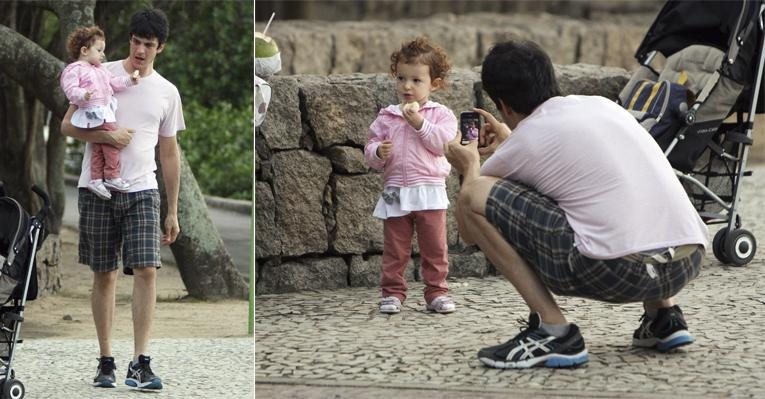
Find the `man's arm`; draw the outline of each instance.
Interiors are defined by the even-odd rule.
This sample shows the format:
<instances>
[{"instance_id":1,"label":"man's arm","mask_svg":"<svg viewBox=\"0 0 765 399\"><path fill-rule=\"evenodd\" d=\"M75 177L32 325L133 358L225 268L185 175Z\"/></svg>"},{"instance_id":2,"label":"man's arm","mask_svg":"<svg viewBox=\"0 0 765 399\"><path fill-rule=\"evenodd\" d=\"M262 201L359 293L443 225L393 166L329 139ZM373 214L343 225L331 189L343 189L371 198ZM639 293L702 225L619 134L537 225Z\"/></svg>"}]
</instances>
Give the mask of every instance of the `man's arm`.
<instances>
[{"instance_id":1,"label":"man's arm","mask_svg":"<svg viewBox=\"0 0 765 399\"><path fill-rule=\"evenodd\" d=\"M177 209L180 181L180 156L176 141L176 137L165 137L159 136L159 155L166 194L167 206L167 214L164 224L165 228L165 232L162 238L162 245L169 245L175 241L180 231L178 222Z\"/></svg>"},{"instance_id":2,"label":"man's arm","mask_svg":"<svg viewBox=\"0 0 765 399\"><path fill-rule=\"evenodd\" d=\"M75 105L70 105L61 124L61 134L74 138L78 140L94 143L99 143L111 145L119 149L121 149L128 145L132 139L133 129L119 128L113 131L99 130L89 130L76 127L71 124L71 119L72 115L77 108Z\"/></svg>"}]
</instances>

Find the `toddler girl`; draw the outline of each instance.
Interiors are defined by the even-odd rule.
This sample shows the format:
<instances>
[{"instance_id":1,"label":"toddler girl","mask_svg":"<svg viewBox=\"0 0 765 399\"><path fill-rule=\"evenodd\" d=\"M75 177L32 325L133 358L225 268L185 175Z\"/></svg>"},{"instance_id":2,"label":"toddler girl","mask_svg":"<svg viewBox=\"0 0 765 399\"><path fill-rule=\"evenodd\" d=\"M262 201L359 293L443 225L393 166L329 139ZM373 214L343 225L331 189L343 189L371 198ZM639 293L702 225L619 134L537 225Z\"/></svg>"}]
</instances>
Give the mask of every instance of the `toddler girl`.
<instances>
[{"instance_id":1,"label":"toddler girl","mask_svg":"<svg viewBox=\"0 0 765 399\"><path fill-rule=\"evenodd\" d=\"M429 100L430 93L445 86L445 79L450 67L445 51L424 38L416 38L391 55L391 72L401 104L391 105L381 110L370 128L364 155L371 168L384 169L384 189L372 215L384 220L384 245L381 283L382 299L379 310L384 313L398 313L405 298L407 288L404 272L410 257L412 236L415 229L421 254L421 275L425 285L424 293L427 310L448 313L455 311L455 303L447 295L448 254L446 238L446 210L449 204L444 180L450 171L450 165L444 157L444 144L453 139L457 131L457 121L453 112L443 105Z\"/></svg>"},{"instance_id":2,"label":"toddler girl","mask_svg":"<svg viewBox=\"0 0 765 399\"><path fill-rule=\"evenodd\" d=\"M68 100L79 108L72 115L71 122L74 126L87 129L117 130L115 115L117 104L113 94L137 83L138 77L136 73L131 77L113 77L107 69L101 66L105 47L105 36L102 30L95 26L77 28L69 35L67 49L72 59L78 60L67 65L61 75L61 86ZM87 187L102 199L111 199L109 189L124 191L131 187L120 175L119 149L106 144L92 143L91 177Z\"/></svg>"}]
</instances>

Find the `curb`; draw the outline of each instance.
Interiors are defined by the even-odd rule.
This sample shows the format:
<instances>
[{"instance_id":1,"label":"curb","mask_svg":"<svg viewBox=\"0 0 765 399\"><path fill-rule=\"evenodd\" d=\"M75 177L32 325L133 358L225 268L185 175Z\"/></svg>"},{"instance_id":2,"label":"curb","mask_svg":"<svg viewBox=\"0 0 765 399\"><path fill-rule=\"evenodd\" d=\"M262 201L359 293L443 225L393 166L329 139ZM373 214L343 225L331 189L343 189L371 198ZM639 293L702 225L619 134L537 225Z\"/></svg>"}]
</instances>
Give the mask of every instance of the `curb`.
<instances>
[{"instance_id":1,"label":"curb","mask_svg":"<svg viewBox=\"0 0 765 399\"><path fill-rule=\"evenodd\" d=\"M208 207L222 209L239 213L250 215L252 214L252 201L231 199L207 195L203 196ZM65 174L65 183L76 186L80 177L70 174Z\"/></svg>"}]
</instances>

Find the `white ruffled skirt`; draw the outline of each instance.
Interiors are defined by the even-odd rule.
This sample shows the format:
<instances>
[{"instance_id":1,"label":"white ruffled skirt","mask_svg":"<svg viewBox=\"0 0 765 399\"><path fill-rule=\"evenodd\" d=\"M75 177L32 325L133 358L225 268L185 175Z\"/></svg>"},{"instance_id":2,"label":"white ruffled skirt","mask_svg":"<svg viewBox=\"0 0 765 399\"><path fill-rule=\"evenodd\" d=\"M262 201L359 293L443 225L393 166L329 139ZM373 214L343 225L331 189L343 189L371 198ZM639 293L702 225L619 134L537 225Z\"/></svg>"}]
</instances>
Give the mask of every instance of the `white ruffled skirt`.
<instances>
[{"instance_id":1,"label":"white ruffled skirt","mask_svg":"<svg viewBox=\"0 0 765 399\"><path fill-rule=\"evenodd\" d=\"M78 108L73 114L71 120L72 125L79 128L94 128L102 125L108 122L116 122L115 112L117 108L117 99L112 96L110 103L107 105Z\"/></svg>"},{"instance_id":2,"label":"white ruffled skirt","mask_svg":"<svg viewBox=\"0 0 765 399\"><path fill-rule=\"evenodd\" d=\"M412 187L386 187L378 201L373 212L373 216L382 219L386 219L390 217L398 217L406 215L414 211L444 209L448 208L449 202L445 186L429 185L420 185Z\"/></svg>"}]
</instances>

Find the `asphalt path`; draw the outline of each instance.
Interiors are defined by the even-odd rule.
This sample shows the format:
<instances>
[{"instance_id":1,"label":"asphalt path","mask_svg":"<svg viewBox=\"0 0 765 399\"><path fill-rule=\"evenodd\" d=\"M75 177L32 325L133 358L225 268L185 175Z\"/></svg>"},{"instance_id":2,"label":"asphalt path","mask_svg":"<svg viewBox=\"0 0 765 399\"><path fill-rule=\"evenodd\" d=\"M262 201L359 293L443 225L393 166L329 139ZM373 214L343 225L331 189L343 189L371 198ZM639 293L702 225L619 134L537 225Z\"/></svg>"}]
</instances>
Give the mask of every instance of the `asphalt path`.
<instances>
[{"instance_id":1,"label":"asphalt path","mask_svg":"<svg viewBox=\"0 0 765 399\"><path fill-rule=\"evenodd\" d=\"M251 251L251 228L252 222L251 213L244 213L221 208L208 206L209 214L219 232L230 255L235 265L245 279L249 278ZM79 216L77 205L77 188L67 183L66 190L66 201L63 222L65 226L77 229ZM161 255L163 260L174 262L174 258L169 248L163 245Z\"/></svg>"}]
</instances>

